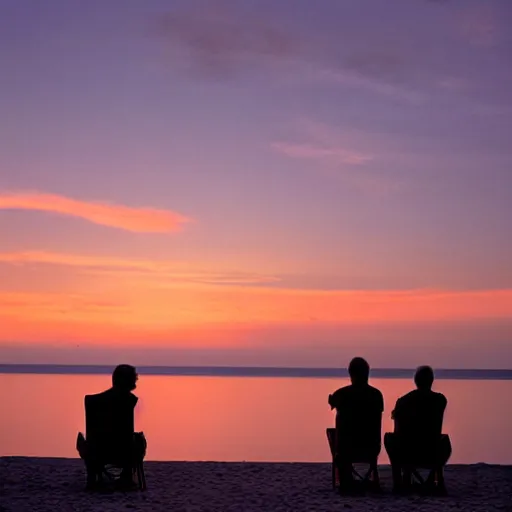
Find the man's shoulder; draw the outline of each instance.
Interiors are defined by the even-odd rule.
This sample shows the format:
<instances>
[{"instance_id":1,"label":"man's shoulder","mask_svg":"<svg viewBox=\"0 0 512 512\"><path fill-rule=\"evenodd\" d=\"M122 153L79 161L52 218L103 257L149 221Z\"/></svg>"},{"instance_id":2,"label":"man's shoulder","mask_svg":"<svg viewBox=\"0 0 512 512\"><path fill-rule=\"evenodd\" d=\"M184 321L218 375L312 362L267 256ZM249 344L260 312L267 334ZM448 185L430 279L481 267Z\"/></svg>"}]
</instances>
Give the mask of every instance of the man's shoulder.
<instances>
[{"instance_id":1,"label":"man's shoulder","mask_svg":"<svg viewBox=\"0 0 512 512\"><path fill-rule=\"evenodd\" d=\"M377 388L371 385L368 385L369 390L370 394L371 392L374 396L383 397L383 395L381 391Z\"/></svg>"},{"instance_id":2,"label":"man's shoulder","mask_svg":"<svg viewBox=\"0 0 512 512\"><path fill-rule=\"evenodd\" d=\"M338 388L333 394L333 396L339 397L342 396L346 396L353 392L352 391L353 386L352 385L349 385Z\"/></svg>"},{"instance_id":3,"label":"man's shoulder","mask_svg":"<svg viewBox=\"0 0 512 512\"><path fill-rule=\"evenodd\" d=\"M383 401L383 396L380 390L373 386L368 384L363 386L347 386L345 393L352 395L356 397L361 398L368 400L379 401Z\"/></svg>"},{"instance_id":4,"label":"man's shoulder","mask_svg":"<svg viewBox=\"0 0 512 512\"><path fill-rule=\"evenodd\" d=\"M442 405L446 406L447 402L447 399L445 395L439 392L432 392L434 399L441 405Z\"/></svg>"},{"instance_id":5,"label":"man's shoulder","mask_svg":"<svg viewBox=\"0 0 512 512\"><path fill-rule=\"evenodd\" d=\"M412 390L400 397L399 400L408 400L415 399L418 397L419 393L417 389L413 389L415 390Z\"/></svg>"},{"instance_id":6,"label":"man's shoulder","mask_svg":"<svg viewBox=\"0 0 512 512\"><path fill-rule=\"evenodd\" d=\"M397 399L396 405L398 406L407 404L415 401L418 397L418 393L416 389L405 394Z\"/></svg>"},{"instance_id":7,"label":"man's shoulder","mask_svg":"<svg viewBox=\"0 0 512 512\"><path fill-rule=\"evenodd\" d=\"M138 397L131 392L120 392L114 388L110 388L102 392L92 396L97 398L98 400L113 401L121 403L136 404Z\"/></svg>"},{"instance_id":8,"label":"man's shoulder","mask_svg":"<svg viewBox=\"0 0 512 512\"><path fill-rule=\"evenodd\" d=\"M90 400L95 401L101 400L107 398L112 395L111 394L112 390L110 388L95 394L86 395L86 398Z\"/></svg>"},{"instance_id":9,"label":"man's shoulder","mask_svg":"<svg viewBox=\"0 0 512 512\"><path fill-rule=\"evenodd\" d=\"M413 402L420 401L424 402L425 399L427 399L438 404L447 404L447 399L443 394L438 392L430 391L426 394L416 389L407 393L401 397L397 400L397 404L405 404Z\"/></svg>"},{"instance_id":10,"label":"man's shoulder","mask_svg":"<svg viewBox=\"0 0 512 512\"><path fill-rule=\"evenodd\" d=\"M369 385L369 395L371 400L375 405L375 407L377 407L382 411L384 407L384 398L382 392L377 388L373 386Z\"/></svg>"}]
</instances>

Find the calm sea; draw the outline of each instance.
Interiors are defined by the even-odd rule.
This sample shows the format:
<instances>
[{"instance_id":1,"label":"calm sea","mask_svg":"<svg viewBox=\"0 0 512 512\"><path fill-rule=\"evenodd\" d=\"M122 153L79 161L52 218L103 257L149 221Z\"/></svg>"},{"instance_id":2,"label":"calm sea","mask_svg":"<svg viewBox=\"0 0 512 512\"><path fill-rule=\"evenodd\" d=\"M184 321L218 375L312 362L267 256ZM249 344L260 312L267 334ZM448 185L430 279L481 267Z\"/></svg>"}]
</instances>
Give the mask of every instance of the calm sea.
<instances>
[{"instance_id":1,"label":"calm sea","mask_svg":"<svg viewBox=\"0 0 512 512\"><path fill-rule=\"evenodd\" d=\"M272 368L138 367L140 377L136 394L140 397L136 412L136 429L144 431L148 439L148 460L288 461L328 461L330 456L325 436L325 428L333 425L334 417L327 403L328 394L348 382L346 371L334 369L299 368ZM83 395L104 390L110 383L111 366L62 366L0 365L0 455L76 457L75 442L77 432L84 429ZM438 370L435 388L448 396L448 407L445 418L445 431L451 435L453 446L452 463L486 463L512 464L512 370ZM413 370L404 370L372 369L372 384L381 389L385 398L384 431L392 430L390 414L397 398L411 389ZM386 464L387 458L383 449L380 461Z\"/></svg>"}]
</instances>

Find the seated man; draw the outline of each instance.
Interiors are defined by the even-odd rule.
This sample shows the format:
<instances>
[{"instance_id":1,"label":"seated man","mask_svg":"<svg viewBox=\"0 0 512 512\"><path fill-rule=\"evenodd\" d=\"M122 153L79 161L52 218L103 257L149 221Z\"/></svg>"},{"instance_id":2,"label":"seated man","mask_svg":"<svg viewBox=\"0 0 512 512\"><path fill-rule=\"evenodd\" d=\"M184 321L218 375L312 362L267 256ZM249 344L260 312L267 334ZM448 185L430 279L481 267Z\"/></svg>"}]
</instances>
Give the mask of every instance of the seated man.
<instances>
[{"instance_id":1,"label":"seated man","mask_svg":"<svg viewBox=\"0 0 512 512\"><path fill-rule=\"evenodd\" d=\"M442 435L443 416L447 405L447 399L443 394L432 391L432 387L434 380L434 373L431 367L423 366L417 369L414 380L417 388L397 400L392 416L395 422L394 433L387 433L384 440L392 467L394 487L395 491L401 491L409 486L411 477L410 470L420 466L432 470L426 483L433 486L437 475L439 490L444 492L444 481L442 477L442 469L447 462L451 454L451 448L450 441L447 435Z\"/></svg>"},{"instance_id":2,"label":"seated man","mask_svg":"<svg viewBox=\"0 0 512 512\"><path fill-rule=\"evenodd\" d=\"M336 458L340 479L340 489L349 488L353 482L352 471L352 463L357 462L367 462L376 461L381 449L381 426L384 403L382 392L368 384L370 367L365 359L356 356L350 363L348 370L351 381L351 385L346 386L329 395L328 402L332 409L336 408Z\"/></svg>"},{"instance_id":3,"label":"seated man","mask_svg":"<svg viewBox=\"0 0 512 512\"><path fill-rule=\"evenodd\" d=\"M145 441L142 435L136 436L134 432L134 410L138 399L132 392L136 387L138 376L134 367L127 365L120 365L114 369L112 377L112 387L104 392L94 395L85 396L86 428L86 440L80 433L77 442L77 447L81 456L85 461L87 469L87 482L89 489L95 486L105 464L113 464L122 468L120 482L124 485L131 486L133 470L137 460L141 462L145 451Z\"/></svg>"}]
</instances>

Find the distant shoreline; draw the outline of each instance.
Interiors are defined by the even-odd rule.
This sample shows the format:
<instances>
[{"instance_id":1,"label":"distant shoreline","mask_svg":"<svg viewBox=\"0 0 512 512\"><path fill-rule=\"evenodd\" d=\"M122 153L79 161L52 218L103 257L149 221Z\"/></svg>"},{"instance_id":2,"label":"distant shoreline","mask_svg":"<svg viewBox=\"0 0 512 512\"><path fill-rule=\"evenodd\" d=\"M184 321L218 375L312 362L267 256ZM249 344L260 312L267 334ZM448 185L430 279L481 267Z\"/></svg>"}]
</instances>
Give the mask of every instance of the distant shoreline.
<instances>
[{"instance_id":1,"label":"distant shoreline","mask_svg":"<svg viewBox=\"0 0 512 512\"><path fill-rule=\"evenodd\" d=\"M223 377L250 377L313 378L347 378L348 374L346 369L334 368L267 367L251 367L205 366L137 366L137 371L142 375L169 376L200 376ZM113 365L51 365L29 364L0 364L0 374L80 375L103 375L112 373ZM512 380L512 370L502 369L437 369L435 378L443 380ZM372 378L395 379L411 379L414 373L414 369L406 369L376 368L371 371Z\"/></svg>"}]
</instances>

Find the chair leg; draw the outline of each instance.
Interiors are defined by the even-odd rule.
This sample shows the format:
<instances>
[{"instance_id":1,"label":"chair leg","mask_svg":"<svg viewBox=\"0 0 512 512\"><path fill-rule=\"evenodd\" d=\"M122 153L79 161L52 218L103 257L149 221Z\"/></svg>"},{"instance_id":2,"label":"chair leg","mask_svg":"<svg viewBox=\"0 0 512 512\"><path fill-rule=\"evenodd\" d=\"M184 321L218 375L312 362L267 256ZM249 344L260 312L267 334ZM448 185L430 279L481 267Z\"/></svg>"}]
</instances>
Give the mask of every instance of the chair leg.
<instances>
[{"instance_id":1,"label":"chair leg","mask_svg":"<svg viewBox=\"0 0 512 512\"><path fill-rule=\"evenodd\" d=\"M86 489L91 490L95 489L97 484L97 475L96 471L87 468L87 472Z\"/></svg>"},{"instance_id":2,"label":"chair leg","mask_svg":"<svg viewBox=\"0 0 512 512\"><path fill-rule=\"evenodd\" d=\"M96 489L101 480L101 470L99 470L96 462L92 460L85 460L85 462L87 477L86 490L92 490Z\"/></svg>"},{"instance_id":3,"label":"chair leg","mask_svg":"<svg viewBox=\"0 0 512 512\"><path fill-rule=\"evenodd\" d=\"M379 491L380 489L380 480L377 464L374 464L372 467L372 475L373 485L375 489L375 490Z\"/></svg>"},{"instance_id":4,"label":"chair leg","mask_svg":"<svg viewBox=\"0 0 512 512\"><path fill-rule=\"evenodd\" d=\"M444 475L444 471L443 467L441 467L436 470L437 475L437 489L439 493L445 495L447 494L447 490L445 484Z\"/></svg>"},{"instance_id":5,"label":"chair leg","mask_svg":"<svg viewBox=\"0 0 512 512\"><path fill-rule=\"evenodd\" d=\"M140 465L140 466L142 486L142 490L145 491L147 488L145 474L145 473L142 461Z\"/></svg>"},{"instance_id":6,"label":"chair leg","mask_svg":"<svg viewBox=\"0 0 512 512\"><path fill-rule=\"evenodd\" d=\"M416 478L420 485L424 485L425 484L425 480L424 479L418 471L417 469L413 468L411 471L412 475Z\"/></svg>"},{"instance_id":7,"label":"chair leg","mask_svg":"<svg viewBox=\"0 0 512 512\"><path fill-rule=\"evenodd\" d=\"M137 476L137 481L139 486L139 490L142 490L142 484L141 473L139 464L138 463L135 467L135 472Z\"/></svg>"},{"instance_id":8,"label":"chair leg","mask_svg":"<svg viewBox=\"0 0 512 512\"><path fill-rule=\"evenodd\" d=\"M146 483L145 474L142 462L136 465L137 481L138 479L139 489L142 491L146 490Z\"/></svg>"}]
</instances>

